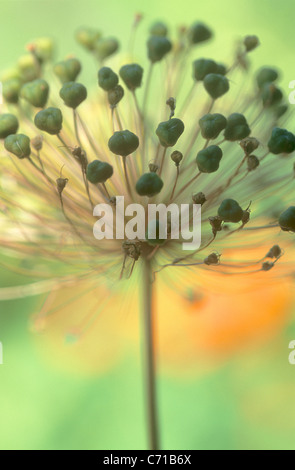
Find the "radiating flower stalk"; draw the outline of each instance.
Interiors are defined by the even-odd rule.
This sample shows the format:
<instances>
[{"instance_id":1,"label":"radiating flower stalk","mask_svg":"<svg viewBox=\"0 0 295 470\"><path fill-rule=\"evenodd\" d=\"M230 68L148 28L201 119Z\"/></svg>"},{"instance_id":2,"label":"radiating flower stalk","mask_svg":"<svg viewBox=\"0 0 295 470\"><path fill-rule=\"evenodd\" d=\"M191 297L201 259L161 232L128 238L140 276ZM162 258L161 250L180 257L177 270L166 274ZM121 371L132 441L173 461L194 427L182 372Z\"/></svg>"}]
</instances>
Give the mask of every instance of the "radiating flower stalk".
<instances>
[{"instance_id":1,"label":"radiating flower stalk","mask_svg":"<svg viewBox=\"0 0 295 470\"><path fill-rule=\"evenodd\" d=\"M286 250L292 251L292 234L295 230L295 207L291 205L294 171L292 156L295 149L295 136L284 127L290 115L278 84L277 70L265 66L253 75L250 71L249 55L260 44L257 36L248 36L241 41L231 64L225 65L202 56L201 45L212 39L212 31L202 23L195 23L189 28L180 28L174 41L169 39L167 26L159 21L150 28L147 44L148 65L135 62L136 30L142 18L138 15L132 28L128 56L118 64L113 57L120 45L116 39L103 37L99 31L83 28L76 33L76 40L98 60L98 89L87 90L79 81L82 64L75 56L53 64L53 42L47 38L33 41L14 69L3 74L4 107L0 116L0 137L3 141L1 153L1 213L3 258L1 262L5 267L39 280L27 288L39 293L61 288L71 282L88 281L91 289L96 281L123 292L130 277L142 278L141 297L145 351L146 394L150 449L160 449L156 399L154 321L155 314L153 292L158 276L169 275L170 289L177 289L178 276L174 286L174 270L187 267L198 270L201 284L203 272L215 271L226 277L263 272L279 278L292 273L282 258ZM96 240L93 236L93 208L102 202L115 209L117 196L125 196L126 204L134 202L142 204L147 212L148 203L200 204L202 208L202 246L187 253L182 250L183 239L171 239L168 227L168 239L150 239L147 232L144 239ZM260 259L239 260L239 253L260 244L265 251ZM46 272L24 268L25 260L46 260ZM84 334L98 314L94 311L87 315L79 334ZM16 296L26 294L25 287L1 291L2 299L11 292ZM43 309L35 318L36 325L54 313ZM222 252L229 249L237 251L237 260L223 258ZM103 309L104 299L99 299L97 310ZM272 207L275 194L278 207ZM279 261L284 270L276 269ZM115 66L105 65L110 59ZM125 225L131 219L125 216Z\"/></svg>"}]
</instances>

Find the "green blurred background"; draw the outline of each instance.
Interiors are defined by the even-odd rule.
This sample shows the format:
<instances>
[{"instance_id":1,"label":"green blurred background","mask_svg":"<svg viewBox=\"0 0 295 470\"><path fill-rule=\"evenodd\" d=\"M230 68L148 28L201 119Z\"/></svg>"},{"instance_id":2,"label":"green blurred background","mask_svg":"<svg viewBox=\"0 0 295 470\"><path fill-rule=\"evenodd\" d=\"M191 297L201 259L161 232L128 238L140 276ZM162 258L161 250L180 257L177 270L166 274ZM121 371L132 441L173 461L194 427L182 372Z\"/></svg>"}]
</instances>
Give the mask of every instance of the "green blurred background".
<instances>
[{"instance_id":1,"label":"green blurred background","mask_svg":"<svg viewBox=\"0 0 295 470\"><path fill-rule=\"evenodd\" d=\"M142 403L141 373L138 360L129 356L104 376L82 378L55 368L40 357L28 325L30 313L36 308L38 298L0 302L0 337L4 350L4 365L0 365L0 449L145 449L144 414ZM288 94L288 83L295 78L294 43L294 20L295 6L293 0L232 0L197 2L193 0L150 0L144 3L133 0L124 1L10 0L0 2L1 27L0 32L1 56L1 69L13 64L23 50L24 44L39 36L53 36L58 42L58 59L69 53L75 54L85 62L81 82L90 83L89 74L93 74L93 63L74 41L73 32L81 25L97 27L107 34L118 36L126 46L134 14L139 11L145 15L136 51L139 55L144 52L144 46L140 42L150 23L156 19L165 20L170 25L188 24L195 19L203 20L216 30L215 57L229 57L236 39L244 34L258 34L262 45L253 56L254 65L275 64L284 71L283 87ZM295 338L295 329L290 325L278 338L254 351L241 352L217 370L200 377L161 377L159 387L159 396L164 449L295 449L295 367L288 364L288 343ZM1 286L17 284L20 280L2 271L0 275Z\"/></svg>"}]
</instances>

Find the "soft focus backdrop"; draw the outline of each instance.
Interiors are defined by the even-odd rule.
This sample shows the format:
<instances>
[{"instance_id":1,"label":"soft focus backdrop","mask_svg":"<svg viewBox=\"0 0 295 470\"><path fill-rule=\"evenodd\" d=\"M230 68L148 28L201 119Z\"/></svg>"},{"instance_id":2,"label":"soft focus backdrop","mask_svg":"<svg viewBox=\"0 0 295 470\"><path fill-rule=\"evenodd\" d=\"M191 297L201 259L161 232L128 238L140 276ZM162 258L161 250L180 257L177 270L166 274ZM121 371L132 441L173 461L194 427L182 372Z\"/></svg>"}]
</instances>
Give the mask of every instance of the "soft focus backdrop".
<instances>
[{"instance_id":1,"label":"soft focus backdrop","mask_svg":"<svg viewBox=\"0 0 295 470\"><path fill-rule=\"evenodd\" d=\"M4 352L4 365L0 365L0 449L141 449L145 447L144 421L140 364L138 358L126 357L109 372L99 376L75 374L54 366L54 362L45 360L28 328L30 314L38 307L40 298L0 302L0 338ZM226 58L230 56L234 43L241 35L254 34L259 35L262 45L253 55L254 65L275 65L284 71L282 83L284 91L288 94L288 83L295 78L294 45L294 20L295 6L293 0L234 0L197 2L193 0L150 0L142 4L136 0L81 1L59 0L0 0L0 42L1 46L0 69L11 66L23 51L24 44L39 36L53 36L58 43L57 60L70 53L77 55L84 64L81 82L90 85L95 75L95 66L89 57L73 40L74 31L81 25L97 27L106 34L117 36L122 42L122 49L127 43L134 14L139 11L145 16L137 40L136 52L139 56L145 52L143 40L151 22L158 19L166 21L170 26L188 24L195 19L205 20L216 32L214 57ZM216 369L196 377L192 374L179 377L163 372L160 381L159 396L164 449L272 449L295 449L295 443L295 367L288 363L288 344L295 336L295 329L291 323L270 342L240 352ZM23 280L6 272L0 272L0 286L19 285Z\"/></svg>"}]
</instances>

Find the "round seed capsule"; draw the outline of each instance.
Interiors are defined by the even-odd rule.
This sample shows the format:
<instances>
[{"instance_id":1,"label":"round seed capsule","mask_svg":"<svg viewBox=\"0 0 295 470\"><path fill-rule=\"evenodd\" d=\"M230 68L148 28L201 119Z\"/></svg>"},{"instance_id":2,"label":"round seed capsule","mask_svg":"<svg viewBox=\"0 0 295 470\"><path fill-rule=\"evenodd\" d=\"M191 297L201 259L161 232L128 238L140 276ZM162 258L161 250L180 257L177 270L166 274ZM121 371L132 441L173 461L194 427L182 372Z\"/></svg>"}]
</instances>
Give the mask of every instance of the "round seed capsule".
<instances>
[{"instance_id":1,"label":"round seed capsule","mask_svg":"<svg viewBox=\"0 0 295 470\"><path fill-rule=\"evenodd\" d=\"M50 107L49 108L42 110L37 113L35 117L34 122L37 128L50 134L53 135L59 134L62 128L62 123L63 119L61 111L58 108Z\"/></svg>"},{"instance_id":2,"label":"round seed capsule","mask_svg":"<svg viewBox=\"0 0 295 470\"><path fill-rule=\"evenodd\" d=\"M179 166L183 158L183 154L180 152L176 150L177 151L172 152L171 157L170 157L173 162L174 162L177 167Z\"/></svg>"},{"instance_id":3,"label":"round seed capsule","mask_svg":"<svg viewBox=\"0 0 295 470\"><path fill-rule=\"evenodd\" d=\"M283 97L283 92L272 83L266 83L262 88L261 92L261 96L263 103L263 107L268 108L274 106L278 104L282 101Z\"/></svg>"},{"instance_id":4,"label":"round seed capsule","mask_svg":"<svg viewBox=\"0 0 295 470\"><path fill-rule=\"evenodd\" d=\"M260 164L260 162L258 158L254 155L250 155L247 160L247 162L248 170L251 171L255 170Z\"/></svg>"},{"instance_id":5,"label":"round seed capsule","mask_svg":"<svg viewBox=\"0 0 295 470\"><path fill-rule=\"evenodd\" d=\"M279 219L279 224L282 230L284 231L288 231L295 232L295 206L290 206L286 211L282 213Z\"/></svg>"},{"instance_id":6,"label":"round seed capsule","mask_svg":"<svg viewBox=\"0 0 295 470\"><path fill-rule=\"evenodd\" d=\"M260 144L258 140L256 138L252 137L248 137L246 138L241 140L240 143L241 148L243 149L246 155L249 155L258 148Z\"/></svg>"},{"instance_id":7,"label":"round seed capsule","mask_svg":"<svg viewBox=\"0 0 295 470\"><path fill-rule=\"evenodd\" d=\"M236 201L232 199L225 199L221 204L218 210L218 214L220 218L221 217L223 221L228 222L237 223L241 221L243 217L244 211Z\"/></svg>"},{"instance_id":8,"label":"round seed capsule","mask_svg":"<svg viewBox=\"0 0 295 470\"><path fill-rule=\"evenodd\" d=\"M171 119L160 123L157 128L156 133L162 146L167 147L174 146L184 131L184 123L180 119L176 118Z\"/></svg>"},{"instance_id":9,"label":"round seed capsule","mask_svg":"<svg viewBox=\"0 0 295 470\"><path fill-rule=\"evenodd\" d=\"M217 64L217 68L215 73L221 75L226 75L227 73L227 67L223 64Z\"/></svg>"},{"instance_id":10,"label":"round seed capsule","mask_svg":"<svg viewBox=\"0 0 295 470\"><path fill-rule=\"evenodd\" d=\"M17 78L12 78L3 82L3 96L6 102L14 104L18 103L19 98L19 94L21 87L21 83L19 79Z\"/></svg>"},{"instance_id":11,"label":"round seed capsule","mask_svg":"<svg viewBox=\"0 0 295 470\"><path fill-rule=\"evenodd\" d=\"M4 145L5 149L16 156L20 159L26 158L30 156L31 152L30 143L30 138L23 134L12 134L5 138Z\"/></svg>"},{"instance_id":12,"label":"round seed capsule","mask_svg":"<svg viewBox=\"0 0 295 470\"><path fill-rule=\"evenodd\" d=\"M241 140L249 136L251 132L251 130L248 124L244 115L238 113L234 113L229 116L229 117L227 121L227 125L225 129L224 136L226 140L233 141Z\"/></svg>"},{"instance_id":13,"label":"round seed capsule","mask_svg":"<svg viewBox=\"0 0 295 470\"><path fill-rule=\"evenodd\" d=\"M198 59L193 62L193 78L197 81L203 81L206 76L207 75L211 73L217 73L218 67L217 63L214 61L210 59L204 59L200 58L202 59Z\"/></svg>"},{"instance_id":14,"label":"round seed capsule","mask_svg":"<svg viewBox=\"0 0 295 470\"><path fill-rule=\"evenodd\" d=\"M281 256L282 252L282 251L279 245L274 245L269 251L266 256L268 258L277 258Z\"/></svg>"},{"instance_id":15,"label":"round seed capsule","mask_svg":"<svg viewBox=\"0 0 295 470\"><path fill-rule=\"evenodd\" d=\"M11 134L16 134L17 130L18 130L19 124L18 119L12 114L1 114L0 117L0 138L3 139L10 135Z\"/></svg>"},{"instance_id":16,"label":"round seed capsule","mask_svg":"<svg viewBox=\"0 0 295 470\"><path fill-rule=\"evenodd\" d=\"M31 82L29 82L23 85L20 92L20 96L32 105L38 108L43 108L46 104L48 99L49 91L49 85L44 79L38 79Z\"/></svg>"},{"instance_id":17,"label":"round seed capsule","mask_svg":"<svg viewBox=\"0 0 295 470\"><path fill-rule=\"evenodd\" d=\"M23 82L27 82L32 81L38 78L40 72L39 67L33 54L29 53L24 55L19 58L18 63L18 68Z\"/></svg>"},{"instance_id":18,"label":"round seed capsule","mask_svg":"<svg viewBox=\"0 0 295 470\"><path fill-rule=\"evenodd\" d=\"M159 21L153 24L150 29L150 35L155 36L159 36L166 37L168 33L168 29L166 25L163 22Z\"/></svg>"},{"instance_id":19,"label":"round seed capsule","mask_svg":"<svg viewBox=\"0 0 295 470\"><path fill-rule=\"evenodd\" d=\"M220 256L216 253L211 253L209 256L204 259L204 264L209 265L218 265L220 260Z\"/></svg>"},{"instance_id":20,"label":"round seed capsule","mask_svg":"<svg viewBox=\"0 0 295 470\"><path fill-rule=\"evenodd\" d=\"M136 64L129 64L122 66L119 72L120 76L129 90L134 90L139 87L141 86L143 74L143 69L140 65Z\"/></svg>"},{"instance_id":21,"label":"round seed capsule","mask_svg":"<svg viewBox=\"0 0 295 470\"><path fill-rule=\"evenodd\" d=\"M162 190L164 184L162 180L156 173L152 172L151 173L147 173L141 176L137 182L136 185L136 189L137 193L141 196L145 196L152 197L157 194Z\"/></svg>"},{"instance_id":22,"label":"round seed capsule","mask_svg":"<svg viewBox=\"0 0 295 470\"><path fill-rule=\"evenodd\" d=\"M108 101L111 107L115 107L121 101L124 96L124 90L122 86L121 85L117 85L112 89L108 91Z\"/></svg>"},{"instance_id":23,"label":"round seed capsule","mask_svg":"<svg viewBox=\"0 0 295 470\"><path fill-rule=\"evenodd\" d=\"M101 88L106 91L108 91L114 88L118 85L119 80L118 76L111 68L107 67L102 67L98 72L98 83Z\"/></svg>"},{"instance_id":24,"label":"round seed capsule","mask_svg":"<svg viewBox=\"0 0 295 470\"><path fill-rule=\"evenodd\" d=\"M283 153L288 154L292 153L295 149L295 136L290 132L285 129L278 128L274 128L272 132L272 136L268 143L268 147L270 152L274 154L279 154Z\"/></svg>"},{"instance_id":25,"label":"round seed capsule","mask_svg":"<svg viewBox=\"0 0 295 470\"><path fill-rule=\"evenodd\" d=\"M227 122L226 118L222 115L217 113L215 114L207 114L202 117L199 121L199 123L201 130L202 137L208 140L215 139L219 136L220 132L225 129Z\"/></svg>"},{"instance_id":26,"label":"round seed capsule","mask_svg":"<svg viewBox=\"0 0 295 470\"><path fill-rule=\"evenodd\" d=\"M52 60L54 53L55 46L54 42L51 38L45 37L35 39L31 45L32 45L35 53L38 58L38 60L42 63Z\"/></svg>"},{"instance_id":27,"label":"round seed capsule","mask_svg":"<svg viewBox=\"0 0 295 470\"><path fill-rule=\"evenodd\" d=\"M205 173L211 173L216 172L219 168L220 162L222 158L223 154L221 148L215 145L211 145L205 149L201 150L198 154L196 158L197 165L200 172Z\"/></svg>"},{"instance_id":28,"label":"round seed capsule","mask_svg":"<svg viewBox=\"0 0 295 470\"><path fill-rule=\"evenodd\" d=\"M151 36L148 41L147 43L148 53L148 57L151 62L154 63L158 61L161 61L166 54L169 53L172 48L172 44L168 38L160 36Z\"/></svg>"},{"instance_id":29,"label":"round seed capsule","mask_svg":"<svg viewBox=\"0 0 295 470\"><path fill-rule=\"evenodd\" d=\"M81 45L88 50L93 51L95 42L101 38L101 33L97 30L89 28L85 28L83 27L78 30L75 35L77 42Z\"/></svg>"},{"instance_id":30,"label":"round seed capsule","mask_svg":"<svg viewBox=\"0 0 295 470\"><path fill-rule=\"evenodd\" d=\"M63 83L75 81L81 71L81 64L79 60L75 58L70 58L68 59L60 62L56 64L53 68L54 72L61 81Z\"/></svg>"},{"instance_id":31,"label":"round seed capsule","mask_svg":"<svg viewBox=\"0 0 295 470\"><path fill-rule=\"evenodd\" d=\"M102 162L98 160L96 160L87 165L86 175L88 180L89 181L94 184L103 183L107 181L113 174L113 168L110 164L106 162Z\"/></svg>"},{"instance_id":32,"label":"round seed capsule","mask_svg":"<svg viewBox=\"0 0 295 470\"><path fill-rule=\"evenodd\" d=\"M267 83L271 83L277 80L279 75L278 76L278 72L274 69L266 67L265 67L259 70L256 78L258 86L260 89Z\"/></svg>"},{"instance_id":33,"label":"round seed capsule","mask_svg":"<svg viewBox=\"0 0 295 470\"><path fill-rule=\"evenodd\" d=\"M287 104L284 104L277 106L274 110L275 115L277 119L278 119L284 115L288 110L288 106Z\"/></svg>"},{"instance_id":34,"label":"round seed capsule","mask_svg":"<svg viewBox=\"0 0 295 470\"><path fill-rule=\"evenodd\" d=\"M253 35L249 35L244 38L244 44L246 51L246 52L250 52L257 48L259 45L260 44L259 39L257 36Z\"/></svg>"},{"instance_id":35,"label":"round seed capsule","mask_svg":"<svg viewBox=\"0 0 295 470\"><path fill-rule=\"evenodd\" d=\"M195 22L190 28L188 33L191 44L197 44L208 40L212 37L212 33L210 29L207 26L200 22Z\"/></svg>"},{"instance_id":36,"label":"round seed capsule","mask_svg":"<svg viewBox=\"0 0 295 470\"><path fill-rule=\"evenodd\" d=\"M74 82L68 82L63 85L63 86L60 91L60 96L64 101L65 105L71 108L76 109L87 97L87 90L84 85Z\"/></svg>"},{"instance_id":37,"label":"round seed capsule","mask_svg":"<svg viewBox=\"0 0 295 470\"><path fill-rule=\"evenodd\" d=\"M101 61L102 61L114 54L119 48L119 43L117 39L113 38L102 38L94 42L94 48L97 58Z\"/></svg>"},{"instance_id":38,"label":"round seed capsule","mask_svg":"<svg viewBox=\"0 0 295 470\"><path fill-rule=\"evenodd\" d=\"M115 154L124 157L126 157L132 153L138 148L139 144L139 140L137 136L133 133L128 130L124 130L122 131L118 131L114 133L109 140L108 145L110 150Z\"/></svg>"},{"instance_id":39,"label":"round seed capsule","mask_svg":"<svg viewBox=\"0 0 295 470\"><path fill-rule=\"evenodd\" d=\"M38 151L40 151L42 149L43 145L43 137L42 135L38 135L31 139L31 144L34 149Z\"/></svg>"},{"instance_id":40,"label":"round seed capsule","mask_svg":"<svg viewBox=\"0 0 295 470\"><path fill-rule=\"evenodd\" d=\"M204 79L204 86L209 95L215 100L227 93L229 89L229 83L228 79L224 76L219 74L215 74L211 73L211 74L206 75Z\"/></svg>"},{"instance_id":41,"label":"round seed capsule","mask_svg":"<svg viewBox=\"0 0 295 470\"><path fill-rule=\"evenodd\" d=\"M192 196L193 203L196 204L201 204L199 205L203 206L207 200L205 194L202 192L200 192Z\"/></svg>"}]
</instances>

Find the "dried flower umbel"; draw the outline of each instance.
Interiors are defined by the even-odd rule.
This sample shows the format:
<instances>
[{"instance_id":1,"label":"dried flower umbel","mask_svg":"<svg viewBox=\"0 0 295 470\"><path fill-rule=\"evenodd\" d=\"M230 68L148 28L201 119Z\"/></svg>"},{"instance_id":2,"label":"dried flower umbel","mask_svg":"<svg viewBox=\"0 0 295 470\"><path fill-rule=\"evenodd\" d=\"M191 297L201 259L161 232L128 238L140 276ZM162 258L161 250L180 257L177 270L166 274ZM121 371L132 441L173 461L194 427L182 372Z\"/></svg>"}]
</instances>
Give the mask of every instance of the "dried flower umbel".
<instances>
[{"instance_id":1,"label":"dried flower umbel","mask_svg":"<svg viewBox=\"0 0 295 470\"><path fill-rule=\"evenodd\" d=\"M260 44L257 36L248 36L242 41L230 67L202 56L199 47L212 38L212 31L202 23L195 23L189 29L181 28L175 41L168 39L168 26L158 22L151 27L147 45L148 67L145 60L135 61L133 53L136 31L141 18L137 15L132 31L129 50L130 60L111 67L106 64L119 48L117 38L104 38L99 31L82 28L76 34L77 41L98 59L98 89L87 90L78 80L83 65L77 58L71 57L52 65L53 45L50 39L35 40L13 70L3 74L4 109L0 116L0 137L3 141L1 163L1 244L4 249L2 262L6 267L34 278L35 293L61 288L69 282L88 281L94 290L95 283L105 283L109 290L120 288L123 279L143 278L142 299L145 341L150 443L152 449L159 448L155 398L155 367L152 343L152 286L158 276L169 275L170 288L178 289L179 279L174 280L175 269L188 267L204 272L216 271L225 277L271 271L276 276L274 267L287 249L292 253L293 234L295 230L295 211L292 190L294 179L292 156L295 149L295 136L285 128L288 115L282 92L277 87L278 71L264 67L253 78L249 71L248 54ZM93 236L93 207L102 202L114 207L117 196L124 195L127 203L136 202L147 208L148 203L193 203L202 205L202 245L197 251L186 253L181 250L182 240L164 239L107 240L96 241ZM261 244L264 253L259 259L239 261L239 254L254 245ZM98 312L92 313L76 336L84 333ZM24 270L21 263L29 259L36 260L34 269ZM237 260L227 260L222 252L237 251ZM47 262L46 272L37 270L41 259ZM192 86L185 75L191 68L193 64ZM43 310L36 320L45 319L47 312ZM160 83L157 69L163 71ZM11 294L19 295L15 288Z\"/></svg>"}]
</instances>

